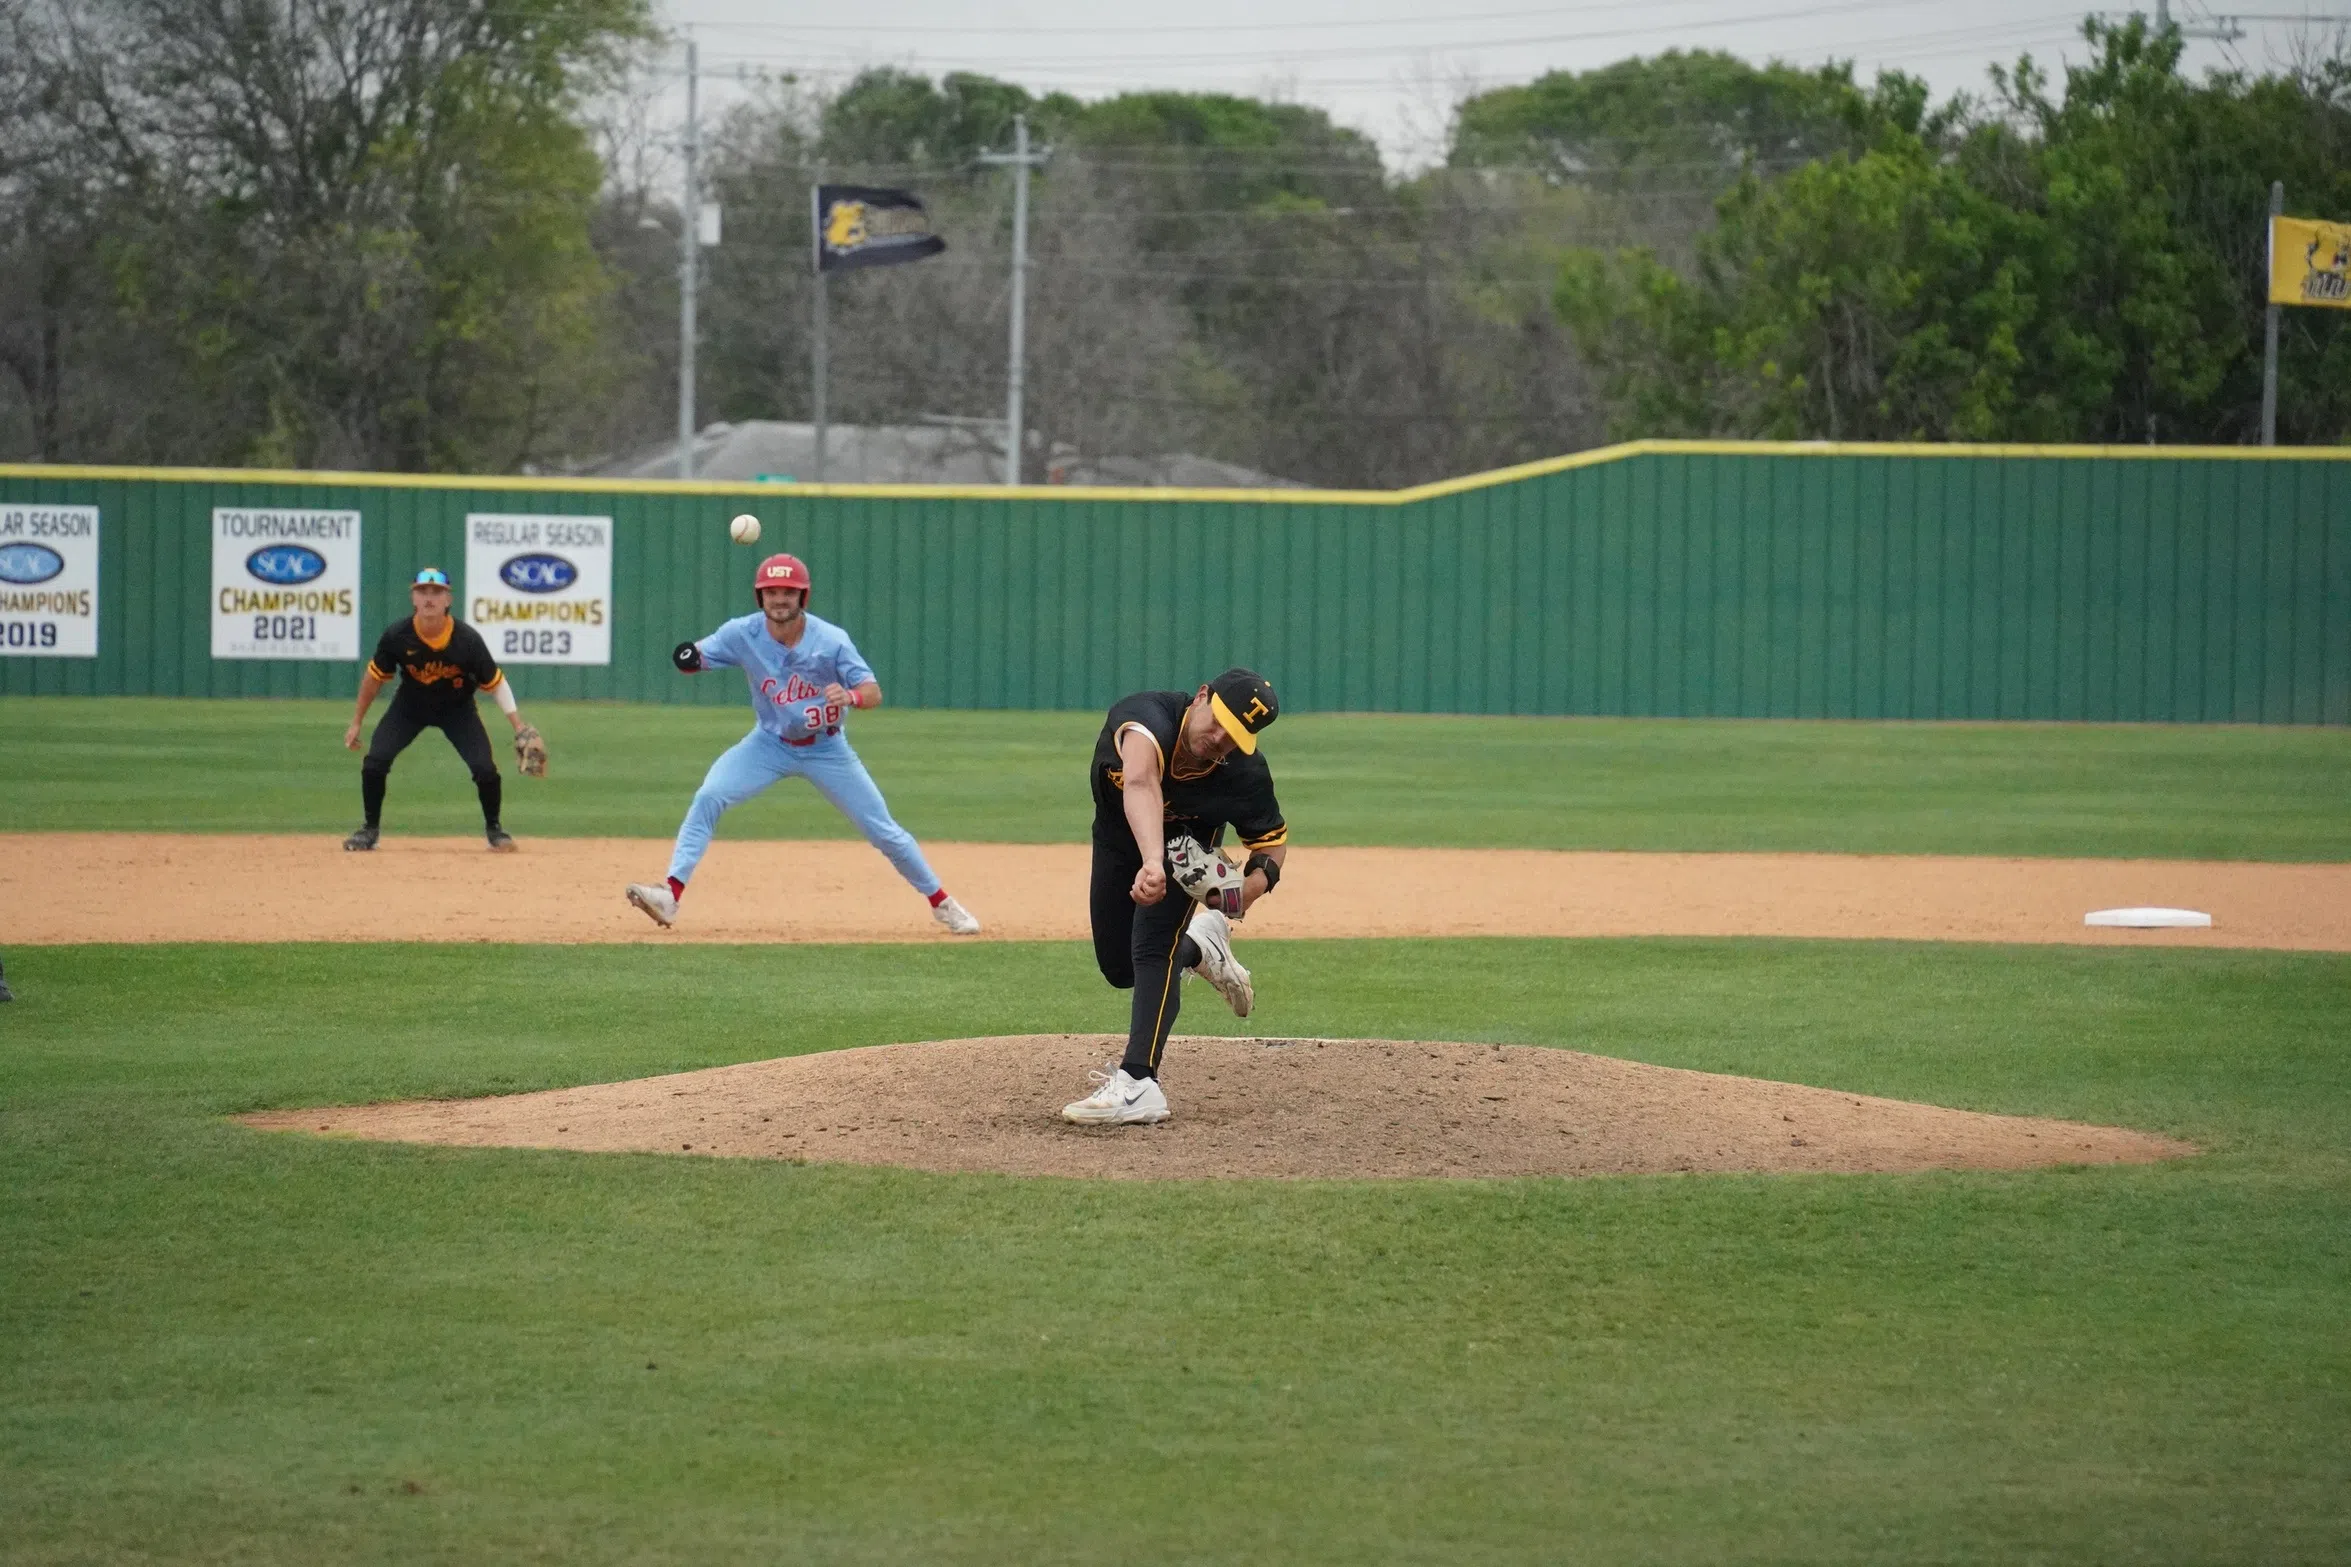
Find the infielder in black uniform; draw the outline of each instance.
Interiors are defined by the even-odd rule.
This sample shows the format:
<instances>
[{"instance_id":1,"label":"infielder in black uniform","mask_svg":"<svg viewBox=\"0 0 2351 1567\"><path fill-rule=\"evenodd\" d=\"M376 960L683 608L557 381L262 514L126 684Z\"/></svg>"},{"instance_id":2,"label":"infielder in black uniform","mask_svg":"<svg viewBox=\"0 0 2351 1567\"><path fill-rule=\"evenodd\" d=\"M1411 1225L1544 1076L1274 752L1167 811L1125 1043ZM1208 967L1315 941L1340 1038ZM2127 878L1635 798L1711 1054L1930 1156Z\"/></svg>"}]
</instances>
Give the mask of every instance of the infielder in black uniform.
<instances>
[{"instance_id":1,"label":"infielder in black uniform","mask_svg":"<svg viewBox=\"0 0 2351 1567\"><path fill-rule=\"evenodd\" d=\"M1126 1055L1114 1070L1092 1074L1099 1088L1062 1111L1071 1122L1120 1124L1162 1121L1171 1114L1157 1075L1166 1040L1180 1009L1179 974L1189 969L1209 981L1243 1018L1255 1003L1250 974L1232 955L1229 924L1279 883L1288 832L1256 736L1279 715L1273 688L1255 672L1236 667L1192 692L1154 691L1131 695L1110 708L1089 769L1094 802L1090 913L1098 964L1112 986L1133 991ZM1250 854L1245 871L1237 873L1216 849L1228 823Z\"/></svg>"},{"instance_id":2,"label":"infielder in black uniform","mask_svg":"<svg viewBox=\"0 0 2351 1567\"><path fill-rule=\"evenodd\" d=\"M474 700L477 690L490 693L511 722L523 772L544 774L546 754L539 732L523 720L512 690L477 630L450 615L451 588L446 574L429 566L418 573L410 589L414 615L387 626L360 681L356 712L345 734L346 749L358 750L362 721L383 685L397 672L402 680L384 718L378 723L361 768L364 821L343 843L347 851L367 851L376 848L388 775L398 755L428 727L440 728L471 771L483 814L487 844L492 851L512 852L515 843L501 825L502 781Z\"/></svg>"}]
</instances>

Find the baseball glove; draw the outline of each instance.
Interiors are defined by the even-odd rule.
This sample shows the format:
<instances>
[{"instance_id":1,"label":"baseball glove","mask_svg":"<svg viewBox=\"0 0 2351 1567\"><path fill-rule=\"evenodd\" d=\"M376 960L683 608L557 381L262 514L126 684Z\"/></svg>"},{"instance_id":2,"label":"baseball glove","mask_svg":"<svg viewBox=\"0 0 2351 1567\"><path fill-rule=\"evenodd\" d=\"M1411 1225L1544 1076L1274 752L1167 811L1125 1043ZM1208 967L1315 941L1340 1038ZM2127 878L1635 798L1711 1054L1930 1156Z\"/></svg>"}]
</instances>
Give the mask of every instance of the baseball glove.
<instances>
[{"instance_id":1,"label":"baseball glove","mask_svg":"<svg viewBox=\"0 0 2351 1567\"><path fill-rule=\"evenodd\" d=\"M1168 862L1172 878L1183 891L1202 904L1237 920L1243 916L1242 873L1220 854L1187 835L1177 837L1168 844Z\"/></svg>"},{"instance_id":2,"label":"baseball glove","mask_svg":"<svg viewBox=\"0 0 2351 1567\"><path fill-rule=\"evenodd\" d=\"M520 770L523 774L533 777L545 777L548 763L548 751L540 733L533 725L525 724L514 733L514 744Z\"/></svg>"}]
</instances>

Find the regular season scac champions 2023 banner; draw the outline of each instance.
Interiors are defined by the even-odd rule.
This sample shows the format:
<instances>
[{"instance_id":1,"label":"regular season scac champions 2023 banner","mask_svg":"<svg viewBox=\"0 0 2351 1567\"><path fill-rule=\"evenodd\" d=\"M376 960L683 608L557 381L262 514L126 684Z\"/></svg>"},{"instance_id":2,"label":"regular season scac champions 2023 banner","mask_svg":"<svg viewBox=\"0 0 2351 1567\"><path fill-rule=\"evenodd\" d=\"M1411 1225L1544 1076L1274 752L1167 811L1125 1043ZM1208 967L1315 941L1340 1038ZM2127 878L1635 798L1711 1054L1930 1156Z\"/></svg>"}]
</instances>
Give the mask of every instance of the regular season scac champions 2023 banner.
<instances>
[{"instance_id":1,"label":"regular season scac champions 2023 banner","mask_svg":"<svg viewBox=\"0 0 2351 1567\"><path fill-rule=\"evenodd\" d=\"M0 505L0 656L95 657L98 650L99 510L91 506Z\"/></svg>"},{"instance_id":2,"label":"regular season scac champions 2023 banner","mask_svg":"<svg viewBox=\"0 0 2351 1567\"><path fill-rule=\"evenodd\" d=\"M612 519L599 516L468 514L462 617L479 629L494 657L503 664L609 665L611 632Z\"/></svg>"},{"instance_id":3,"label":"regular season scac champions 2023 banner","mask_svg":"<svg viewBox=\"0 0 2351 1567\"><path fill-rule=\"evenodd\" d=\"M361 516L355 511L218 508L213 511L212 656L216 659L283 659L356 661L366 652L360 627Z\"/></svg>"}]
</instances>

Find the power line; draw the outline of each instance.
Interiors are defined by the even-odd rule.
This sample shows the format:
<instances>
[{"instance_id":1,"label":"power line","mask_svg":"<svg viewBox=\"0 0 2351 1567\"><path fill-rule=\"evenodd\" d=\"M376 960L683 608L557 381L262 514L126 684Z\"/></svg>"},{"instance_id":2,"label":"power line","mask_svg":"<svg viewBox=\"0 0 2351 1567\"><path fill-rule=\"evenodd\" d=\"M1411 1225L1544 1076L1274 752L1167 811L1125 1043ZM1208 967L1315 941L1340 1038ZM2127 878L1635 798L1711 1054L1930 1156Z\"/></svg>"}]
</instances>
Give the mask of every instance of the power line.
<instances>
[{"instance_id":1,"label":"power line","mask_svg":"<svg viewBox=\"0 0 2351 1567\"><path fill-rule=\"evenodd\" d=\"M787 33L839 33L861 35L893 35L1068 36L1080 32L1089 35L1154 35L1200 33L1227 34L1289 31L1314 33L1399 26L1459 26L1466 23L1619 12L1626 8L1621 0L1603 0L1599 3L1507 11L1378 18L1342 17L1316 21L1228 23L1190 23L1064 26L994 24L990 25L901 26L885 24L696 21L686 25L705 30ZM1655 0L1647 9L1662 9L1701 3L1705 0ZM1889 6L1937 3L1933 0L1886 0Z\"/></svg>"},{"instance_id":2,"label":"power line","mask_svg":"<svg viewBox=\"0 0 2351 1567\"><path fill-rule=\"evenodd\" d=\"M1679 24L1661 22L1632 27L1499 38L1454 39L1438 44L1417 43L1274 50L1271 58L1246 62L1247 66L1285 68L1296 63L1436 52L1457 54L1491 49L1618 41L1701 30L1718 30L1885 11L1885 0L1841 0L1837 3L1743 16L1710 18ZM1016 70L1035 77L1119 66L1143 66L1161 70L1236 64L1232 51L1179 56L1161 51L1144 54L1069 55L1042 61L1033 55L991 56L941 50L939 61L955 60L965 67ZM2025 31L2045 31L2059 21L2070 30L2091 14L2086 12L2022 23L2004 23L1905 35L1889 42L1919 43L1980 37L1989 39ZM785 64L810 58L838 58L856 65L859 55L812 50L792 55L733 53L717 57L730 62Z\"/></svg>"},{"instance_id":3,"label":"power line","mask_svg":"<svg viewBox=\"0 0 2351 1567\"><path fill-rule=\"evenodd\" d=\"M1098 75L1031 79L1040 89L1107 96L1159 92L1179 93L1198 92L1247 97L1265 91L1270 80L1286 92L1341 89L1399 89L1394 76L1345 76L1303 75L1236 65L1228 70L1196 74L1180 81L1163 78ZM2000 39L1986 39L1979 45L1955 44L1938 51L1909 49L1883 55L1889 61L1940 58L2006 43L2020 48L2070 39L2070 30L2007 34ZM798 73L819 80L852 80L863 68L846 68ZM951 63L940 63L941 71L961 69ZM1371 132L1355 132L1371 142Z\"/></svg>"},{"instance_id":4,"label":"power line","mask_svg":"<svg viewBox=\"0 0 2351 1567\"><path fill-rule=\"evenodd\" d=\"M1456 283L1481 287L1551 288L1557 280L1554 276L1525 277L1461 276L1410 278L1367 278L1347 276L1305 275L1275 271L1261 273L1201 271L1175 268L1086 266L1050 256L1032 256L1028 262L1029 269L1072 277L1176 283L1227 283L1300 290L1421 290L1446 287ZM933 260L924 263L924 273L933 275L952 273L998 275L1002 264L993 260Z\"/></svg>"},{"instance_id":5,"label":"power line","mask_svg":"<svg viewBox=\"0 0 2351 1567\"><path fill-rule=\"evenodd\" d=\"M1252 395L1237 403L1198 397L1123 391L1109 385L1090 384L1082 395L1085 401L1178 409L1257 421L1273 416L1288 426L1350 427L1364 424L1437 425L1470 428L1523 428L1544 423L1542 416L1523 413L1496 415L1393 411L1359 408L1321 414L1291 405L1272 412L1266 405L1283 401L1276 396ZM1066 465L1077 465L1093 460L1081 455Z\"/></svg>"},{"instance_id":6,"label":"power line","mask_svg":"<svg viewBox=\"0 0 2351 1567\"><path fill-rule=\"evenodd\" d=\"M2155 0L2154 28L2159 33L2176 28L2180 38L2209 40L2227 43L2237 41L2245 35L2235 18L2223 17L2214 22L2184 22L2175 24L2170 15L2169 0Z\"/></svg>"}]
</instances>

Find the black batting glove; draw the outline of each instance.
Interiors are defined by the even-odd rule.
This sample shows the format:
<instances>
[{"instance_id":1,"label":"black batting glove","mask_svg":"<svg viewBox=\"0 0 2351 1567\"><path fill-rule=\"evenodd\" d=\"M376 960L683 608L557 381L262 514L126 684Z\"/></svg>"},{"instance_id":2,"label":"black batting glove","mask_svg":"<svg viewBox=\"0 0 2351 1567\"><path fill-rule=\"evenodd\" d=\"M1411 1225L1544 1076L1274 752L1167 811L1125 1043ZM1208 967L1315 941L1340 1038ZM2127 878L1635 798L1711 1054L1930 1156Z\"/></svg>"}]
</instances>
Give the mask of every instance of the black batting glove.
<instances>
[{"instance_id":1,"label":"black batting glove","mask_svg":"<svg viewBox=\"0 0 2351 1567\"><path fill-rule=\"evenodd\" d=\"M689 640L677 645L672 654L673 663L680 673L699 673L704 667L702 655L696 642Z\"/></svg>"}]
</instances>

